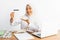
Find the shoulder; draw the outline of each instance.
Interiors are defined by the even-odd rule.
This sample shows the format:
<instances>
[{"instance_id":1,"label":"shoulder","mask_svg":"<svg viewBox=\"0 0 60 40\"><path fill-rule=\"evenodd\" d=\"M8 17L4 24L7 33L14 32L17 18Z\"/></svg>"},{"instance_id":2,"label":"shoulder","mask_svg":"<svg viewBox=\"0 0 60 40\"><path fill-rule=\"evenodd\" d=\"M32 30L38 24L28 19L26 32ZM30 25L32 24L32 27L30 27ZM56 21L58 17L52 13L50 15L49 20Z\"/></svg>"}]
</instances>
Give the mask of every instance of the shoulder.
<instances>
[{"instance_id":1,"label":"shoulder","mask_svg":"<svg viewBox=\"0 0 60 40\"><path fill-rule=\"evenodd\" d=\"M28 18L25 14L20 18L23 19L28 19Z\"/></svg>"}]
</instances>

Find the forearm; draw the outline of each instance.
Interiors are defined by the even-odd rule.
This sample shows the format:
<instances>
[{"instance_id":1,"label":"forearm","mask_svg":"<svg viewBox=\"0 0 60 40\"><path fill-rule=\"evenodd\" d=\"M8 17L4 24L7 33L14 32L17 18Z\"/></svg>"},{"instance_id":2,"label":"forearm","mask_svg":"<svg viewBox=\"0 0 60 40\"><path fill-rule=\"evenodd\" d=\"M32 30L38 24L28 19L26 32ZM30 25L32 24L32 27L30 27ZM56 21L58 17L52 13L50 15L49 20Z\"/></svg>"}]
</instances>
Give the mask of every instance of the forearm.
<instances>
[{"instance_id":1,"label":"forearm","mask_svg":"<svg viewBox=\"0 0 60 40\"><path fill-rule=\"evenodd\" d=\"M24 19L20 19L28 23L29 26L30 22L27 18L26 20Z\"/></svg>"},{"instance_id":2,"label":"forearm","mask_svg":"<svg viewBox=\"0 0 60 40\"><path fill-rule=\"evenodd\" d=\"M22 21L16 21L14 20L11 24L12 26L16 26L22 23L20 22Z\"/></svg>"}]
</instances>

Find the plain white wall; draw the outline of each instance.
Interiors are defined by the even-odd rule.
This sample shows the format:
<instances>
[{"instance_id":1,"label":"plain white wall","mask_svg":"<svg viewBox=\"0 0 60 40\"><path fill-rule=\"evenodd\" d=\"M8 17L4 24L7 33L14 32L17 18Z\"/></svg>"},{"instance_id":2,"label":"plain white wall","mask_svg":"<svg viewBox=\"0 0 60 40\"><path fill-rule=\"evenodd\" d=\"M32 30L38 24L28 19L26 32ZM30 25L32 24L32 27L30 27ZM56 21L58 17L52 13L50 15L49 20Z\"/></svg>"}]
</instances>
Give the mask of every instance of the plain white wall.
<instances>
[{"instance_id":1,"label":"plain white wall","mask_svg":"<svg viewBox=\"0 0 60 40\"><path fill-rule=\"evenodd\" d=\"M60 7L59 3L60 5L60 0L56 0L56 8L57 18L59 23L58 24L58 28L60 31Z\"/></svg>"}]
</instances>

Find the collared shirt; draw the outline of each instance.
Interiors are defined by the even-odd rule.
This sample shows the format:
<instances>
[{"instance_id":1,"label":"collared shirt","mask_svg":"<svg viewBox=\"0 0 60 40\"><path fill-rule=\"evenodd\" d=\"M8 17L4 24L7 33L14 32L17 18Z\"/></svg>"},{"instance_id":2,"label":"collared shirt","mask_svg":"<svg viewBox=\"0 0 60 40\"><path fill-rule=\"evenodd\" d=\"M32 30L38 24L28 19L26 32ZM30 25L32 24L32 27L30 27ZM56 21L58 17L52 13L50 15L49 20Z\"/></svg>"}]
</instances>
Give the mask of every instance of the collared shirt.
<instances>
[{"instance_id":1,"label":"collared shirt","mask_svg":"<svg viewBox=\"0 0 60 40\"><path fill-rule=\"evenodd\" d=\"M25 29L27 26L29 31L34 31L32 30L37 31L39 28L39 26L34 23L33 18L33 17L26 14L21 17L22 18L20 19L16 19L13 23L13 25L16 25L21 24L21 28L20 26L21 29ZM30 24L28 26L28 23L22 20L21 19L27 20L29 20Z\"/></svg>"},{"instance_id":2,"label":"collared shirt","mask_svg":"<svg viewBox=\"0 0 60 40\"><path fill-rule=\"evenodd\" d=\"M26 14L22 17L22 19L27 20L29 20L30 24L29 22L29 26L27 23L27 25L29 29L27 30L32 31L34 31L32 30L37 31L39 30L39 25L36 24L33 17Z\"/></svg>"}]
</instances>

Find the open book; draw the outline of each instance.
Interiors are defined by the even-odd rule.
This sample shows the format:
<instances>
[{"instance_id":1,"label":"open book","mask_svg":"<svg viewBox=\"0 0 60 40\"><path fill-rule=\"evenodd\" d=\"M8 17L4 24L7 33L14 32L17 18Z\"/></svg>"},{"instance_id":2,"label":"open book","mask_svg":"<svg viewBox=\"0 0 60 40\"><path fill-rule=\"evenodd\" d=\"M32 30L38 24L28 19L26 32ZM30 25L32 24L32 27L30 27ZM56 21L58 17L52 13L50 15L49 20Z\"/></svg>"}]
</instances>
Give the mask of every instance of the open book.
<instances>
[{"instance_id":1,"label":"open book","mask_svg":"<svg viewBox=\"0 0 60 40\"><path fill-rule=\"evenodd\" d=\"M17 38L19 40L25 40L34 39L34 37L28 33L26 31L25 33L15 34L14 34Z\"/></svg>"}]
</instances>

